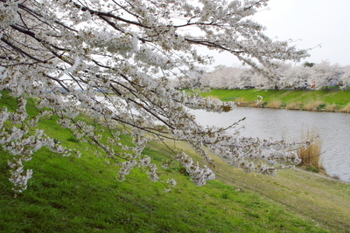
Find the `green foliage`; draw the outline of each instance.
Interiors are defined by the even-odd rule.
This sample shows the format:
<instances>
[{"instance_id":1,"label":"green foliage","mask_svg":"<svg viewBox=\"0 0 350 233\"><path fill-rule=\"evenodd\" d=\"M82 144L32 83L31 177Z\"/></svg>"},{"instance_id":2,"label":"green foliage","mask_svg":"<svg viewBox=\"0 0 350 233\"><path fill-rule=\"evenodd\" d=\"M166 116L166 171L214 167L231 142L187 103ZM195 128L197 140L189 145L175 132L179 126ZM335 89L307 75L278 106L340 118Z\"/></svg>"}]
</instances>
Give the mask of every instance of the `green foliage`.
<instances>
[{"instance_id":1,"label":"green foliage","mask_svg":"<svg viewBox=\"0 0 350 233\"><path fill-rule=\"evenodd\" d=\"M307 61L303 63L304 67L313 67L315 64L316 63L308 62Z\"/></svg>"},{"instance_id":2,"label":"green foliage","mask_svg":"<svg viewBox=\"0 0 350 233\"><path fill-rule=\"evenodd\" d=\"M213 68L216 70L221 70L227 67L224 65L217 65Z\"/></svg>"}]
</instances>

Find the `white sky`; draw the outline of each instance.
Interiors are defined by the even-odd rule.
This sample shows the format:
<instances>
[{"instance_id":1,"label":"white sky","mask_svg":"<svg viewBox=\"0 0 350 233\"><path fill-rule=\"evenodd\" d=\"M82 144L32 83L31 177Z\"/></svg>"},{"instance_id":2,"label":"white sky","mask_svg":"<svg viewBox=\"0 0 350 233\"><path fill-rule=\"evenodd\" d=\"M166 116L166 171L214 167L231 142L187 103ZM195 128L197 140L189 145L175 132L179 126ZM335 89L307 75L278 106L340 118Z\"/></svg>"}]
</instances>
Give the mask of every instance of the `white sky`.
<instances>
[{"instance_id":1,"label":"white sky","mask_svg":"<svg viewBox=\"0 0 350 233\"><path fill-rule=\"evenodd\" d=\"M307 61L317 63L327 59L332 64L338 63L343 66L350 65L350 0L270 0L267 9L259 12L254 16L254 20L266 27L265 35L280 40L284 40L293 39L298 49L315 48L309 52L311 56L301 62ZM216 61L214 65L236 66L240 63L227 53L222 53L215 56ZM321 48L316 46L321 44Z\"/></svg>"}]
</instances>

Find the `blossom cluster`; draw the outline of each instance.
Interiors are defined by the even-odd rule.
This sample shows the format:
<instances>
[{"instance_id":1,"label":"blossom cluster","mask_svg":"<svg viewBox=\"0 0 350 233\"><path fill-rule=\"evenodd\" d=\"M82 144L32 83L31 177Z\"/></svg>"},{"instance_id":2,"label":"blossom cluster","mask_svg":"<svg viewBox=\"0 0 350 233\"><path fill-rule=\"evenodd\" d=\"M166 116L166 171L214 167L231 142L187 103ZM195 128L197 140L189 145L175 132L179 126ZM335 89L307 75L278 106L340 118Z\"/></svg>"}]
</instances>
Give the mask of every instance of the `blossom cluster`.
<instances>
[{"instance_id":1,"label":"blossom cluster","mask_svg":"<svg viewBox=\"0 0 350 233\"><path fill-rule=\"evenodd\" d=\"M66 156L70 155L70 152L60 145L55 143L54 140L48 137L44 134L43 130L36 129L35 132L30 132L26 125L24 125L20 128L14 126L11 128L4 128L0 133L0 145L2 146L2 150L8 151L14 157L10 160L8 162L10 169L11 176L9 180L14 184L13 190L16 196L19 192L20 193L26 189L28 180L32 177L33 171L30 169L25 170L23 162L30 161L34 153L43 147L48 147L52 152L62 154ZM17 113L7 112L6 107L0 112L0 116L2 123L7 117L14 123L18 123L16 117L11 117L19 115Z\"/></svg>"},{"instance_id":2,"label":"blossom cluster","mask_svg":"<svg viewBox=\"0 0 350 233\"><path fill-rule=\"evenodd\" d=\"M204 168L200 168L199 164L194 162L192 158L191 158L184 152L180 154L175 158L185 167L187 173L191 176L191 180L198 186L200 186L205 185L207 181L215 179L215 175L211 169L204 165Z\"/></svg>"}]
</instances>

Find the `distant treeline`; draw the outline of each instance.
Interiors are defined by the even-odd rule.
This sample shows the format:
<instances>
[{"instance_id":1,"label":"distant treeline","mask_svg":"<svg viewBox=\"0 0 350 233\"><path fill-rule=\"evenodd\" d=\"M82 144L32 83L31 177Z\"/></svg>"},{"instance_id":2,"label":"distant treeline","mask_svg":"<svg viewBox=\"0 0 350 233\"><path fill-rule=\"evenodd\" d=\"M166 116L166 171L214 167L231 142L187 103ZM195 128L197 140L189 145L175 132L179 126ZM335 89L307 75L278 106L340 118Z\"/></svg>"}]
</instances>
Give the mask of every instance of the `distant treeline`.
<instances>
[{"instance_id":1,"label":"distant treeline","mask_svg":"<svg viewBox=\"0 0 350 233\"><path fill-rule=\"evenodd\" d=\"M182 79L173 81L173 85L178 88L208 87L216 89L248 89L252 88L267 89L282 89L286 88L301 89L320 89L335 86L342 88L350 87L350 66L343 67L337 64L331 64L327 60L317 64L306 62L302 65L294 66L284 63L276 63L276 66L273 72L261 74L250 68L241 68L218 66L213 72L200 72L189 75Z\"/></svg>"}]
</instances>

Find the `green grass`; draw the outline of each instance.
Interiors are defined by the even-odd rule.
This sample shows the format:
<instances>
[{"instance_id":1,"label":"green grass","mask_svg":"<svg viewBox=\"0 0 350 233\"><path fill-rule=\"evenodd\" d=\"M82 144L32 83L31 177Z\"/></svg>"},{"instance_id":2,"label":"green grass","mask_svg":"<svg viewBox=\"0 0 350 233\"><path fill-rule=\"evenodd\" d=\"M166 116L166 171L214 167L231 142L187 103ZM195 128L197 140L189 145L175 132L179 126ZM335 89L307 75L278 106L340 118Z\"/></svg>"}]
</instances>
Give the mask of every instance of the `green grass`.
<instances>
[{"instance_id":1,"label":"green grass","mask_svg":"<svg viewBox=\"0 0 350 233\"><path fill-rule=\"evenodd\" d=\"M236 99L243 98L248 102L252 102L258 100L257 95L262 96L266 107L271 102L278 100L282 102L282 107L286 107L288 105L296 103L301 103L301 108L302 110L304 105L305 107L312 102L323 101L321 102L325 103L319 106L319 110L324 109L326 110L328 105L336 104L335 109L333 107L332 109L339 111L343 108L350 103L350 90L339 90L337 89L319 90L263 90L252 89L246 90L236 89L228 90L214 89L210 92L204 93L200 93L202 96L207 97L211 96L216 97L224 101L235 101Z\"/></svg>"},{"instance_id":2,"label":"green grass","mask_svg":"<svg viewBox=\"0 0 350 233\"><path fill-rule=\"evenodd\" d=\"M258 174L246 174L223 163L215 157L217 179L201 187L196 187L185 174L178 173L182 169L177 163L167 169L158 169L163 178L174 177L179 184L168 193L164 192L164 185L149 181L145 174L136 169L122 183L116 180L118 166L105 164L105 158L97 156L93 147L83 142L75 140L69 131L55 124L54 117L40 122L42 128L46 129L49 135L55 135L64 146L81 150L82 157L64 157L54 154L46 149L42 149L35 153L32 160L25 163L26 168L34 170L33 178L28 182L28 189L13 199L12 186L8 180L9 176L7 161L11 155L0 150L0 232L152 232L301 232L346 232L350 227L350 185L294 170L283 171L277 176L265 176ZM172 156L171 152L164 146L152 141L145 151L154 161L159 162ZM178 142L177 147L181 147L189 153L194 154L187 144ZM126 135L121 139L130 145L130 137ZM7 99L6 105L14 105L13 99ZM90 119L81 116L86 122L93 123ZM30 106L32 115L36 110Z\"/></svg>"}]
</instances>

